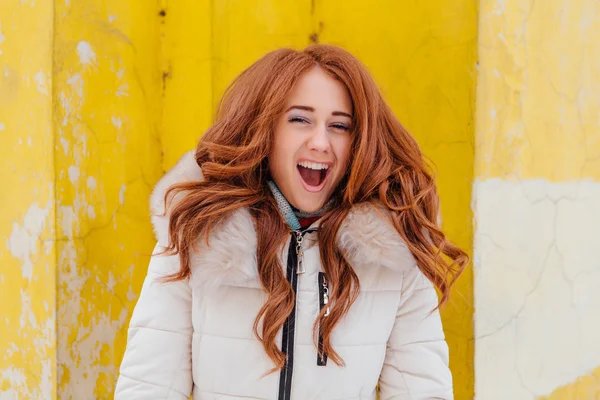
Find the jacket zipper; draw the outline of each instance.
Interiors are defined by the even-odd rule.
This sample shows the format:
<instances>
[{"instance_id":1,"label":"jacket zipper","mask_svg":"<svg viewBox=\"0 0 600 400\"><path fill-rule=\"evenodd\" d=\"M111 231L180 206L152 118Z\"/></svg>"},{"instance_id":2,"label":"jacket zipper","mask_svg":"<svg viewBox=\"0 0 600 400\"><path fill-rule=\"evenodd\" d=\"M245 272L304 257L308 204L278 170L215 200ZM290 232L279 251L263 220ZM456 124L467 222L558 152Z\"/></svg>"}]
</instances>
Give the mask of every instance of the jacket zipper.
<instances>
[{"instance_id":1,"label":"jacket zipper","mask_svg":"<svg viewBox=\"0 0 600 400\"><path fill-rule=\"evenodd\" d=\"M291 388L293 369L293 363L294 349L296 304L294 304L292 311L284 323L282 335L282 342L281 351L285 354L286 358L284 365L280 373L279 391L278 400L291 400ZM289 246L287 262L286 275L288 281L291 285L294 292L294 298L297 298L298 275L304 273L302 242L304 238L304 234L316 231L315 228L310 230L298 230L293 232Z\"/></svg>"},{"instance_id":2,"label":"jacket zipper","mask_svg":"<svg viewBox=\"0 0 600 400\"><path fill-rule=\"evenodd\" d=\"M325 273L319 271L318 277L319 299L319 306L321 311L326 306L326 310L324 315L326 318L329 314L329 294L328 285L326 279ZM327 362L327 355L324 351L323 346L323 338L321 328L320 326L319 328L318 344L317 363L318 366L326 366Z\"/></svg>"}]
</instances>

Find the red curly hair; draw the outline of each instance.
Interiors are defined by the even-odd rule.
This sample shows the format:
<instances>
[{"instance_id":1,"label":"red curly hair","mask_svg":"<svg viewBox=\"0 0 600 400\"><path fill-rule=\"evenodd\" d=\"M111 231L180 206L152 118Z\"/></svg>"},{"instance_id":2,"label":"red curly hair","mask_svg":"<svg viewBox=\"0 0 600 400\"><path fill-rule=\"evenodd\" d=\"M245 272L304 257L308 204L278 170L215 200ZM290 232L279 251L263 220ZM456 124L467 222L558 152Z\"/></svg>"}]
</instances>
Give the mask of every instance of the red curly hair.
<instances>
[{"instance_id":1,"label":"red curly hair","mask_svg":"<svg viewBox=\"0 0 600 400\"><path fill-rule=\"evenodd\" d=\"M190 256L196 241L203 236L208 241L210 231L233 211L245 207L250 210L257 232L257 262L260 279L268 298L256 317L254 331L278 370L284 365L285 357L274 340L295 305L294 291L286 278L279 257L290 231L279 212L275 201L267 185L268 175L267 160L273 143L274 123L283 112L287 97L301 76L317 65L345 85L351 98L354 112L351 150L352 162L336 196L336 206L324 215L318 235L322 263L330 288L330 314L325 318L323 309L315 324L315 336L319 325L322 331L324 352L339 366L344 362L331 346L331 333L353 304L359 292L360 284L357 276L338 247L336 238L341 225L353 206L365 202L378 202L389 209L392 224L408 246L421 270L441 292L440 305L447 301L451 287L468 262L468 254L448 241L438 226L438 196L433 176L415 140L394 116L365 67L349 53L335 46L317 44L303 50L279 49L264 56L239 75L226 91L219 105L216 122L206 131L199 142L195 157L205 179L201 181L173 185L165 194L165 203L170 205L169 242L166 253L180 255L181 269L170 280L187 279L190 275ZM177 193L186 193L176 202L170 202Z\"/></svg>"}]
</instances>

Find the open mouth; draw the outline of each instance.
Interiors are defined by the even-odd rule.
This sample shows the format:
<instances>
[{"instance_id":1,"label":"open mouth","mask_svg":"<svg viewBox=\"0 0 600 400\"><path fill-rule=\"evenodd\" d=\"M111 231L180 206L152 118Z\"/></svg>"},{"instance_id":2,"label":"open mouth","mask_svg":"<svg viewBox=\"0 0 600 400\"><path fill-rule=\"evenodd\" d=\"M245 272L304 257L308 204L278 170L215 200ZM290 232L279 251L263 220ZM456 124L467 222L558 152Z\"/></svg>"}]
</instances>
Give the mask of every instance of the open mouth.
<instances>
[{"instance_id":1,"label":"open mouth","mask_svg":"<svg viewBox=\"0 0 600 400\"><path fill-rule=\"evenodd\" d=\"M305 188L310 191L319 191L323 187L326 180L330 172L330 168L328 164L321 163L317 163L306 161L302 161L297 164L297 168L300 175L301 179L304 184Z\"/></svg>"}]
</instances>

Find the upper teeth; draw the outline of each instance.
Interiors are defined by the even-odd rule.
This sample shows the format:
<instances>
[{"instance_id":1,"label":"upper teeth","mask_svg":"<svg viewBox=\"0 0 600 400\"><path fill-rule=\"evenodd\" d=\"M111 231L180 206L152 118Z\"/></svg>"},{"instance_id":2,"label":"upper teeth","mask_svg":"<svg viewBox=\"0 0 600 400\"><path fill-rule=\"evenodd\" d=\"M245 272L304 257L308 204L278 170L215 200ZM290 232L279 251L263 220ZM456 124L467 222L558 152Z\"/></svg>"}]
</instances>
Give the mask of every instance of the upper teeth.
<instances>
[{"instance_id":1,"label":"upper teeth","mask_svg":"<svg viewBox=\"0 0 600 400\"><path fill-rule=\"evenodd\" d=\"M303 167L315 170L325 170L329 168L330 167L326 164L316 163L306 161L302 161L297 164Z\"/></svg>"}]
</instances>

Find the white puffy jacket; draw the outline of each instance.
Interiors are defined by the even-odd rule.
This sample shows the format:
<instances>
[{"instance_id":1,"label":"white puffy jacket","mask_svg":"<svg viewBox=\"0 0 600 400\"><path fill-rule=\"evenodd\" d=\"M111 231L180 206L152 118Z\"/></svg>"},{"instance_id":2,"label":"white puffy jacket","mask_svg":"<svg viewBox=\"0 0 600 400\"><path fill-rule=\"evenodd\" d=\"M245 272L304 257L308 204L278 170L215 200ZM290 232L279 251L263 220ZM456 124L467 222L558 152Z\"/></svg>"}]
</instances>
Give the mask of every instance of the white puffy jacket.
<instances>
[{"instance_id":1,"label":"white puffy jacket","mask_svg":"<svg viewBox=\"0 0 600 400\"><path fill-rule=\"evenodd\" d=\"M273 366L253 332L254 320L266 297L259 280L256 263L256 233L249 211L243 208L232 214L222 226L211 234L210 247L202 245L192 258L192 274L189 280L170 283L159 282L159 278L179 270L178 256L154 256L130 322L127 347L121 366L115 396L116 400L188 399L191 394L194 400L272 399L308 400L312 399L341 400L375 399L378 384L381 399L411 400L452 399L452 380L448 365L448 351L438 311L431 313L438 303L433 285L420 271L406 245L385 217L372 206L363 205L353 210L340 229L338 241L360 280L360 295L345 318L337 325L332 334L332 344L347 365L339 367L330 360L324 365L319 365L313 337L313 325L323 302L322 273L316 233L305 233L302 245L306 272L299 275L292 273L293 283L297 285L296 309L289 329L279 333L277 341L288 353L288 366L283 371L264 376ZM166 189L174 183L203 178L191 152L157 184L151 199L153 213L158 214L163 210L162 200ZM152 217L159 246L166 245L168 217ZM287 245L282 258L282 266L287 267Z\"/></svg>"}]
</instances>

